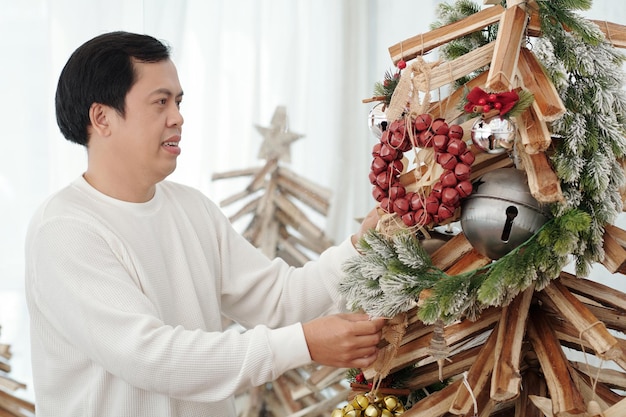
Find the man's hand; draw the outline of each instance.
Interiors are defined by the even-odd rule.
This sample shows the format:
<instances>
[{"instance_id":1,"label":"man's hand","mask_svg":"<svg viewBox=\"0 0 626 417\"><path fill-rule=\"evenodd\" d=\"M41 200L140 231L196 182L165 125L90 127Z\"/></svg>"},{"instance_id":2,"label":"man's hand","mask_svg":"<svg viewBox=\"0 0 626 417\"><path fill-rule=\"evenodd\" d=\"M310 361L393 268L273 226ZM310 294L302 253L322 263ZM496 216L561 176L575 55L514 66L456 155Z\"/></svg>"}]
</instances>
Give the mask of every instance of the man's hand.
<instances>
[{"instance_id":1,"label":"man's hand","mask_svg":"<svg viewBox=\"0 0 626 417\"><path fill-rule=\"evenodd\" d=\"M378 350L377 346L381 339L382 331L386 319L380 319L370 320L367 314L339 314L319 318L302 325L311 357L317 363L330 366L344 368L366 368L376 360Z\"/></svg>"},{"instance_id":2,"label":"man's hand","mask_svg":"<svg viewBox=\"0 0 626 417\"><path fill-rule=\"evenodd\" d=\"M380 218L378 208L374 208L369 212L363 220L357 233L351 236L351 240L354 247L356 248L358 242L365 233L371 229L375 229L377 225Z\"/></svg>"}]
</instances>

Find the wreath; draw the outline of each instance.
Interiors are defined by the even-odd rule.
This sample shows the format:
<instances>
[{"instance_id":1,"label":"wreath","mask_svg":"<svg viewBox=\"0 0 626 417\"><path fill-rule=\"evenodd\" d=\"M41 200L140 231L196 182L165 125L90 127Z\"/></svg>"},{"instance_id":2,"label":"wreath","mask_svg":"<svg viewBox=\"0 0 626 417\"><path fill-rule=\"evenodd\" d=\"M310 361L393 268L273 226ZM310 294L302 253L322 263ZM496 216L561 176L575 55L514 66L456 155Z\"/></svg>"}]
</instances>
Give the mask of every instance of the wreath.
<instances>
[{"instance_id":1,"label":"wreath","mask_svg":"<svg viewBox=\"0 0 626 417\"><path fill-rule=\"evenodd\" d=\"M414 118L409 117L393 121L381 135L380 142L374 145L372 152L373 157L369 179L373 186L372 194L384 212L398 215L406 227L421 227L440 223L453 217L463 198L468 196L472 191L472 185L470 181L471 166L475 159L474 155L463 140L463 128L459 125L448 125L444 120L425 113L418 115ZM415 158L419 165L414 172L415 178L411 184L405 184L399 179L405 168L404 153L415 149Z\"/></svg>"}]
</instances>

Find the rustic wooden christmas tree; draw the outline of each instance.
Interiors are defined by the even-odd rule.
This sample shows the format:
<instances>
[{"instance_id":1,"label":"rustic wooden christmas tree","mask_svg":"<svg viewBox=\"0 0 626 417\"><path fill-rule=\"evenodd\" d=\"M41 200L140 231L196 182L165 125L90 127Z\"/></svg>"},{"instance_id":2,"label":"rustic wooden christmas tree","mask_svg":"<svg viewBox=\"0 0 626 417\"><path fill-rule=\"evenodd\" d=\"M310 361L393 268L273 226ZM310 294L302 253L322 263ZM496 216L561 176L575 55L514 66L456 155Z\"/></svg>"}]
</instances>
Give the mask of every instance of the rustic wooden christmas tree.
<instances>
[{"instance_id":1,"label":"rustic wooden christmas tree","mask_svg":"<svg viewBox=\"0 0 626 417\"><path fill-rule=\"evenodd\" d=\"M0 344L0 417L31 417L35 415L35 408L34 404L14 394L16 391L27 388L25 384L16 380L10 376L11 368L10 360L12 356L10 344Z\"/></svg>"},{"instance_id":2,"label":"rustic wooden christmas tree","mask_svg":"<svg viewBox=\"0 0 626 417\"><path fill-rule=\"evenodd\" d=\"M329 208L330 191L306 179L287 168L283 162L290 162L290 145L303 136L288 130L286 108L281 106L276 109L269 127L256 126L264 138L258 157L265 160L265 166L214 174L212 180L217 180L247 176L251 178L249 185L242 191L227 198L219 204L224 208L236 203L245 201L244 205L230 217L231 222L236 222L248 214L251 218L242 235L271 258L281 257L293 266L301 265L310 260L312 255L319 254L333 243L325 234L309 217L315 212L327 217Z\"/></svg>"},{"instance_id":3,"label":"rustic wooden christmas tree","mask_svg":"<svg viewBox=\"0 0 626 417\"><path fill-rule=\"evenodd\" d=\"M348 262L342 290L354 309L361 309L375 316L394 317L377 364L355 375L349 403L336 409L332 416L509 416L513 417L590 416L618 417L626 415L626 340L619 336L625 331L626 294L585 278L593 264L600 263L613 274L626 273L626 232L611 224L623 209L626 108L621 70L624 57L614 49L626 47L626 27L607 22L590 22L571 11L590 6L586 1L506 1L483 8L465 0L441 7L441 15L449 21L388 48L397 71L388 75L371 100L384 102L386 121L380 125L380 143L373 148L371 183L383 217L377 229L361 241L362 256ZM535 217L547 214L547 218L519 243L501 253L497 250L508 244L511 229L524 222L523 210L529 209L501 179L503 174L522 173L527 189L537 204L529 208ZM492 206L504 201L498 237L489 241ZM386 410L379 400L387 394L399 395L405 406ZM492 127L486 135L482 129L493 120L510 122L515 132ZM424 55L438 47L441 60L427 62ZM441 235L460 226L460 232L441 240ZM485 228L470 234L477 224ZM375 402L379 407L364 407Z\"/></svg>"},{"instance_id":4,"label":"rustic wooden christmas tree","mask_svg":"<svg viewBox=\"0 0 626 417\"><path fill-rule=\"evenodd\" d=\"M250 216L243 235L270 258L281 257L291 265L299 266L316 257L325 249L332 245L332 241L310 217L314 212L323 217L328 216L330 191L306 179L287 168L284 164L290 162L290 145L304 135L291 132L288 127L286 108L281 106L276 108L269 127L255 126L264 139L259 152L259 158L265 160L264 166L214 174L213 181L245 176L251 178L249 185L243 190L222 201L221 206L226 208L239 203L240 207L229 219L234 223ZM312 365L308 367L289 371L267 386L256 388L247 393L246 408L241 416L253 417L316 416L322 415L348 395L349 389L339 383L344 380L345 369Z\"/></svg>"}]
</instances>

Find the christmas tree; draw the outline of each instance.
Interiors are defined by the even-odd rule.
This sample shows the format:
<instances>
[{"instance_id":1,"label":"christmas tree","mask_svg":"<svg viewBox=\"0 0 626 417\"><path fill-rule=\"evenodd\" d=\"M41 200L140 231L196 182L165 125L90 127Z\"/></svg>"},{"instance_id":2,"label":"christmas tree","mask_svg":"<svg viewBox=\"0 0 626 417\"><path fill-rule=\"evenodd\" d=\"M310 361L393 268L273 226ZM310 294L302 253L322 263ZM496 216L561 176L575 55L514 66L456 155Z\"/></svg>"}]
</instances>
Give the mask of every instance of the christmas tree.
<instances>
[{"instance_id":1,"label":"christmas tree","mask_svg":"<svg viewBox=\"0 0 626 417\"><path fill-rule=\"evenodd\" d=\"M621 68L625 57L615 47L626 47L626 28L611 23L588 21L575 12L589 8L590 1L507 1L484 7L464 0L440 6L439 19L430 30L388 48L397 69L386 76L371 100L384 102L386 120L379 130L380 143L374 147L370 180L383 217L378 228L359 242L362 255L347 262L342 290L352 307L376 316L393 317L378 361L369 369L352 371L353 395L332 416L363 415L362 394L368 398L369 416L397 415L401 412L383 408L379 399L399 393L404 416L626 416L626 401L620 393L626 389L626 341L615 335L626 330L617 318L626 314L626 294L584 278L594 263L602 263L611 273L626 273L626 233L612 224L623 209L624 159L626 152L626 105ZM423 56L437 47L441 59L428 62ZM456 228L462 230L444 239L439 237ZM444 241L432 248L428 240ZM564 272L573 263L575 274ZM573 360L571 350L584 360ZM461 184L469 179L472 189Z\"/></svg>"},{"instance_id":2,"label":"christmas tree","mask_svg":"<svg viewBox=\"0 0 626 417\"><path fill-rule=\"evenodd\" d=\"M290 145L303 136L289 131L285 107L280 106L276 109L269 127L256 126L257 130L264 136L258 157L265 160L265 166L214 174L212 180L249 176L253 178L244 190L225 199L219 204L224 207L246 200L245 204L229 218L233 224L249 214L250 220L242 235L271 258L280 257L295 266L301 265L333 244L325 234L324 231L309 218L313 212L324 216L328 215L330 191L296 174L280 162L290 162Z\"/></svg>"}]
</instances>

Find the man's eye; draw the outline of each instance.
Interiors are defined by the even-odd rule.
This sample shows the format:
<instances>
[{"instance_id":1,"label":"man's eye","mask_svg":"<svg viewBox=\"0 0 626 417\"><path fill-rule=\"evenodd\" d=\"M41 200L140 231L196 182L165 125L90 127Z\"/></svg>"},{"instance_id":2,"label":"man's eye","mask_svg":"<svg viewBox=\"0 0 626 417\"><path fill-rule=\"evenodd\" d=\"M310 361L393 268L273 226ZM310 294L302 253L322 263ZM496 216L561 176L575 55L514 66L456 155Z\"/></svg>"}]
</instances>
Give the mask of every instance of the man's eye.
<instances>
[{"instance_id":1,"label":"man's eye","mask_svg":"<svg viewBox=\"0 0 626 417\"><path fill-rule=\"evenodd\" d=\"M165 98L158 100L159 105L160 104L164 104L162 105L166 104L167 100L168 99Z\"/></svg>"}]
</instances>

